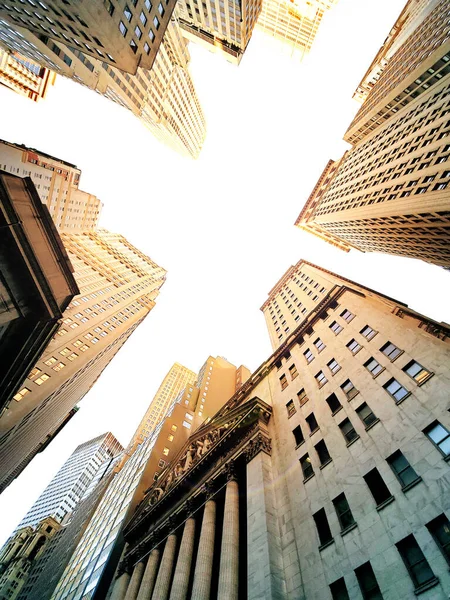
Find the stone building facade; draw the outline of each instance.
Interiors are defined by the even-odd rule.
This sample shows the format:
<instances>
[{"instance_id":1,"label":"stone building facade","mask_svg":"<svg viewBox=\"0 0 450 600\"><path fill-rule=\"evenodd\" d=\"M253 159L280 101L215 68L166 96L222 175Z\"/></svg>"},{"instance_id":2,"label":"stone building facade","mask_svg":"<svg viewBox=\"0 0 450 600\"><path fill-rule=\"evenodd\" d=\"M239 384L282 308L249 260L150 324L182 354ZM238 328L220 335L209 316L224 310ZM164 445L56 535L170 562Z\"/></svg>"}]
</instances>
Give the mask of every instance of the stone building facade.
<instances>
[{"instance_id":1,"label":"stone building facade","mask_svg":"<svg viewBox=\"0 0 450 600\"><path fill-rule=\"evenodd\" d=\"M301 260L279 284L287 287L293 277L305 279L305 272L329 280L329 289L269 357L213 418L194 432L148 492L123 533L127 544L110 593L110 600L178 599L313 599L372 598L390 600L407 600L419 594L426 599L447 599L450 582L450 494L450 421L448 406L450 328L426 318L401 303Z\"/></svg>"}]
</instances>

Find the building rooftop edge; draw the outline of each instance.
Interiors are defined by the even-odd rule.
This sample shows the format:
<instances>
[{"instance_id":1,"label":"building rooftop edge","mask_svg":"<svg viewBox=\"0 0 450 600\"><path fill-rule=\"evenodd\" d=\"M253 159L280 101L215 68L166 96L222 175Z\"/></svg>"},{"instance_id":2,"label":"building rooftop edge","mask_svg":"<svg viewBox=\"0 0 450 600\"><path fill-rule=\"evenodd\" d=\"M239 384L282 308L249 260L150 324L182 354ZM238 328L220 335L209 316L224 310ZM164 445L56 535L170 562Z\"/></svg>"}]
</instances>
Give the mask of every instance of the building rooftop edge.
<instances>
[{"instance_id":1,"label":"building rooftop edge","mask_svg":"<svg viewBox=\"0 0 450 600\"><path fill-rule=\"evenodd\" d=\"M57 161L65 165L78 170L81 172L79 168L74 164L67 161L51 155L47 153L31 147L29 147L23 144L19 144L0 139L0 143L3 143L12 147L18 148L18 149L30 151L43 156L50 159Z\"/></svg>"}]
</instances>

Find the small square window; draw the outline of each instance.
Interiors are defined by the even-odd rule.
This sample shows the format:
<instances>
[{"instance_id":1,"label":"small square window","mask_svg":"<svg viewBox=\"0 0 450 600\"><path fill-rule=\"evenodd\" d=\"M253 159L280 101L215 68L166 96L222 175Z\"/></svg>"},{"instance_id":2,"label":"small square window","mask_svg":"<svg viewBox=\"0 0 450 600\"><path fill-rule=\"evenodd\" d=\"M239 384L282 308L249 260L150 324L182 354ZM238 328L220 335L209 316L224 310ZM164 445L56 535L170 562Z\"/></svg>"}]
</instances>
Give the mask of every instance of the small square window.
<instances>
[{"instance_id":1,"label":"small square window","mask_svg":"<svg viewBox=\"0 0 450 600\"><path fill-rule=\"evenodd\" d=\"M413 468L400 450L398 450L386 459L389 465L399 481L403 488L411 486L414 483L421 480Z\"/></svg>"},{"instance_id":2,"label":"small square window","mask_svg":"<svg viewBox=\"0 0 450 600\"><path fill-rule=\"evenodd\" d=\"M300 406L304 405L309 399L304 388L302 388L297 394L297 396Z\"/></svg>"},{"instance_id":3,"label":"small square window","mask_svg":"<svg viewBox=\"0 0 450 600\"><path fill-rule=\"evenodd\" d=\"M327 363L327 365L334 376L341 368L340 366L335 359L332 359L331 361Z\"/></svg>"},{"instance_id":4,"label":"small square window","mask_svg":"<svg viewBox=\"0 0 450 600\"><path fill-rule=\"evenodd\" d=\"M343 330L343 328L340 324L335 321L330 325L330 329L337 335Z\"/></svg>"},{"instance_id":5,"label":"small square window","mask_svg":"<svg viewBox=\"0 0 450 600\"><path fill-rule=\"evenodd\" d=\"M351 380L347 379L340 387L346 396L349 401L353 399L359 392L355 387L351 381Z\"/></svg>"},{"instance_id":6,"label":"small square window","mask_svg":"<svg viewBox=\"0 0 450 600\"><path fill-rule=\"evenodd\" d=\"M119 24L119 29L124 38L125 37L126 37L128 30L124 23L121 20Z\"/></svg>"},{"instance_id":7,"label":"small square window","mask_svg":"<svg viewBox=\"0 0 450 600\"><path fill-rule=\"evenodd\" d=\"M162 4L163 3L159 3L158 7L158 11L161 16L163 16L165 12L165 10Z\"/></svg>"},{"instance_id":8,"label":"small square window","mask_svg":"<svg viewBox=\"0 0 450 600\"><path fill-rule=\"evenodd\" d=\"M295 364L294 364L289 367L289 371L291 378L291 380L293 380L298 376L298 372L296 367Z\"/></svg>"},{"instance_id":9,"label":"small square window","mask_svg":"<svg viewBox=\"0 0 450 600\"><path fill-rule=\"evenodd\" d=\"M450 456L450 433L442 424L437 421L435 421L424 430L425 434L439 450L445 457Z\"/></svg>"},{"instance_id":10,"label":"small square window","mask_svg":"<svg viewBox=\"0 0 450 600\"><path fill-rule=\"evenodd\" d=\"M370 341L372 339L376 336L378 332L374 330L368 325L366 325L360 332L360 334Z\"/></svg>"},{"instance_id":11,"label":"small square window","mask_svg":"<svg viewBox=\"0 0 450 600\"><path fill-rule=\"evenodd\" d=\"M364 424L367 429L376 422L378 422L378 419L367 404L363 402L363 404L359 406L356 410L356 412Z\"/></svg>"},{"instance_id":12,"label":"small square window","mask_svg":"<svg viewBox=\"0 0 450 600\"><path fill-rule=\"evenodd\" d=\"M391 378L383 387L396 401L397 403L409 396L410 392L403 387L395 378Z\"/></svg>"},{"instance_id":13,"label":"small square window","mask_svg":"<svg viewBox=\"0 0 450 600\"><path fill-rule=\"evenodd\" d=\"M164 446L163 453L166 456L168 456L170 451L169 448L165 447Z\"/></svg>"},{"instance_id":14,"label":"small square window","mask_svg":"<svg viewBox=\"0 0 450 600\"><path fill-rule=\"evenodd\" d=\"M144 50L148 56L149 52L150 54L150 47L146 41L144 44Z\"/></svg>"},{"instance_id":15,"label":"small square window","mask_svg":"<svg viewBox=\"0 0 450 600\"><path fill-rule=\"evenodd\" d=\"M157 17L155 16L153 20L153 24L156 30L158 30L160 26L160 23Z\"/></svg>"},{"instance_id":16,"label":"small square window","mask_svg":"<svg viewBox=\"0 0 450 600\"><path fill-rule=\"evenodd\" d=\"M319 386L319 388L323 387L327 382L328 380L322 370L315 375L315 378Z\"/></svg>"},{"instance_id":17,"label":"small square window","mask_svg":"<svg viewBox=\"0 0 450 600\"><path fill-rule=\"evenodd\" d=\"M393 344L390 342L388 342L380 348L380 351L388 357L392 362L397 358L403 353L403 350L401 350Z\"/></svg>"},{"instance_id":18,"label":"small square window","mask_svg":"<svg viewBox=\"0 0 450 600\"><path fill-rule=\"evenodd\" d=\"M354 314L347 310L344 310L341 314L340 316L348 323L352 321L355 316Z\"/></svg>"},{"instance_id":19,"label":"small square window","mask_svg":"<svg viewBox=\"0 0 450 600\"><path fill-rule=\"evenodd\" d=\"M359 343L354 339L353 339L345 346L353 353L351 354L355 354L361 350L361 347Z\"/></svg>"},{"instance_id":20,"label":"small square window","mask_svg":"<svg viewBox=\"0 0 450 600\"><path fill-rule=\"evenodd\" d=\"M314 356L309 348L303 353L303 354L308 364L314 360Z\"/></svg>"},{"instance_id":21,"label":"small square window","mask_svg":"<svg viewBox=\"0 0 450 600\"><path fill-rule=\"evenodd\" d=\"M25 387L13 396L14 400L18 401L18 402L26 395L31 392L31 390Z\"/></svg>"},{"instance_id":22,"label":"small square window","mask_svg":"<svg viewBox=\"0 0 450 600\"><path fill-rule=\"evenodd\" d=\"M286 376L283 374L279 379L281 387L282 391L283 390L288 386L288 382Z\"/></svg>"},{"instance_id":23,"label":"small square window","mask_svg":"<svg viewBox=\"0 0 450 600\"><path fill-rule=\"evenodd\" d=\"M301 458L300 459L300 463L302 468L304 480L308 479L314 475L314 473L310 458L308 454L306 454Z\"/></svg>"},{"instance_id":24,"label":"small square window","mask_svg":"<svg viewBox=\"0 0 450 600\"><path fill-rule=\"evenodd\" d=\"M288 414L288 418L292 417L296 412L296 409L293 400L291 400L286 404L287 414Z\"/></svg>"},{"instance_id":25,"label":"small square window","mask_svg":"<svg viewBox=\"0 0 450 600\"><path fill-rule=\"evenodd\" d=\"M140 26L136 26L134 31L137 38L140 39L141 39L142 35L142 32L140 28L138 27Z\"/></svg>"},{"instance_id":26,"label":"small square window","mask_svg":"<svg viewBox=\"0 0 450 600\"><path fill-rule=\"evenodd\" d=\"M427 381L431 377L432 373L426 369L421 365L417 362L413 360L404 367L403 370L406 373L419 385L421 385Z\"/></svg>"},{"instance_id":27,"label":"small square window","mask_svg":"<svg viewBox=\"0 0 450 600\"><path fill-rule=\"evenodd\" d=\"M140 20L144 26L147 24L147 17L144 12L141 11L140 16Z\"/></svg>"},{"instance_id":28,"label":"small square window","mask_svg":"<svg viewBox=\"0 0 450 600\"><path fill-rule=\"evenodd\" d=\"M365 368L371 373L374 378L378 376L384 369L374 358L370 358L366 363L364 363Z\"/></svg>"},{"instance_id":29,"label":"small square window","mask_svg":"<svg viewBox=\"0 0 450 600\"><path fill-rule=\"evenodd\" d=\"M127 21L130 22L132 17L132 12L131 10L127 5L124 10L124 15Z\"/></svg>"}]
</instances>

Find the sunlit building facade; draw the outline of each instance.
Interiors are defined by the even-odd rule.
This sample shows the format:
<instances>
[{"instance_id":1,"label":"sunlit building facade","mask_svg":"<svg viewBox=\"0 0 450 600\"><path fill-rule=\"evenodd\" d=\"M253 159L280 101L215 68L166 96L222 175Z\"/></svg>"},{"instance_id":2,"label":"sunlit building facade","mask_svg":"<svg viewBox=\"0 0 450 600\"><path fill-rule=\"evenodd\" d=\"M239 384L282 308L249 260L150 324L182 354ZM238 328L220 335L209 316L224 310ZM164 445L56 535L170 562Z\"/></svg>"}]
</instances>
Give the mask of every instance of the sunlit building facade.
<instances>
[{"instance_id":1,"label":"sunlit building facade","mask_svg":"<svg viewBox=\"0 0 450 600\"><path fill-rule=\"evenodd\" d=\"M449 119L450 55L448 2L436 0L425 5L408 23L416 27L392 55L368 94L344 137L353 146L338 163L328 164L296 221L297 226L345 249L354 248L416 258L448 268L450 264L450 246L448 242L450 233L450 126Z\"/></svg>"},{"instance_id":2,"label":"sunlit building facade","mask_svg":"<svg viewBox=\"0 0 450 600\"><path fill-rule=\"evenodd\" d=\"M123 236L100 229L94 232L76 234L62 233L61 238L75 271L75 276L80 292L64 312L62 324L24 383L0 419L0 489L4 489L23 469L44 444L65 421L74 407L92 387L103 371L133 332L152 310L167 272L126 240Z\"/></svg>"},{"instance_id":3,"label":"sunlit building facade","mask_svg":"<svg viewBox=\"0 0 450 600\"><path fill-rule=\"evenodd\" d=\"M22 177L31 177L41 200L47 207L59 232L76 232L93 231L97 228L102 206L100 200L95 196L79 189L81 171L74 165L33 148L0 140L0 169Z\"/></svg>"},{"instance_id":4,"label":"sunlit building facade","mask_svg":"<svg viewBox=\"0 0 450 600\"><path fill-rule=\"evenodd\" d=\"M124 72L99 57L88 56L75 47L66 45L61 39L55 42L48 38L36 35L31 31L13 25L0 17L0 46L10 51L19 52L40 64L93 90L129 110L143 122L157 138L185 156L193 158L198 157L206 135L206 121L189 70L190 57L185 39L175 18L170 20L151 69L139 67L135 75Z\"/></svg>"},{"instance_id":5,"label":"sunlit building facade","mask_svg":"<svg viewBox=\"0 0 450 600\"><path fill-rule=\"evenodd\" d=\"M258 600L262 598L338 600L363 597L408 600L420 594L424 598L445 598L449 588L450 502L447 494L450 451L450 421L447 396L450 329L415 312L404 304L302 260L283 276L268 296L273 299L284 288L297 291L298 300L310 299L309 290L297 289L300 282L325 287L319 301L306 307L306 313L271 355L221 409L208 422L192 432L188 440L151 487L124 529L125 551L118 566L110 597L115 600L127 598L176 599L216 598Z\"/></svg>"},{"instance_id":6,"label":"sunlit building facade","mask_svg":"<svg viewBox=\"0 0 450 600\"><path fill-rule=\"evenodd\" d=\"M261 12L257 22L258 29L282 42L291 50L291 56L301 59L309 53L324 15L338 0L263 0Z\"/></svg>"},{"instance_id":7,"label":"sunlit building facade","mask_svg":"<svg viewBox=\"0 0 450 600\"><path fill-rule=\"evenodd\" d=\"M8 52L0 48L0 84L36 102L45 97L49 87L54 84L56 75L48 69L37 64L30 60L15 53Z\"/></svg>"}]
</instances>

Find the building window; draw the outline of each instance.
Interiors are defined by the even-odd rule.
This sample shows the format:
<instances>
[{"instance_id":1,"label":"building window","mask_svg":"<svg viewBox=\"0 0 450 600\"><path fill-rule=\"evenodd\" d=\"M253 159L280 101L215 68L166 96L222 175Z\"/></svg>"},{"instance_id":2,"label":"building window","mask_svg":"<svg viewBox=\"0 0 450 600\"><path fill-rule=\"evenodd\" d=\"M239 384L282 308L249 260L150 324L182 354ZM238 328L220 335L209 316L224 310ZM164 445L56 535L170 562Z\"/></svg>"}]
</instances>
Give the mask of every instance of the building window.
<instances>
[{"instance_id":1,"label":"building window","mask_svg":"<svg viewBox=\"0 0 450 600\"><path fill-rule=\"evenodd\" d=\"M124 15L127 21L130 22L132 17L132 12L128 6L126 6L124 10Z\"/></svg>"},{"instance_id":2,"label":"building window","mask_svg":"<svg viewBox=\"0 0 450 600\"><path fill-rule=\"evenodd\" d=\"M404 367L403 370L406 373L419 385L421 385L427 381L432 375L432 373L426 369L420 364L413 360Z\"/></svg>"},{"instance_id":3,"label":"building window","mask_svg":"<svg viewBox=\"0 0 450 600\"><path fill-rule=\"evenodd\" d=\"M348 310L347 309L343 311L340 316L348 323L352 321L355 316L355 315Z\"/></svg>"},{"instance_id":4,"label":"building window","mask_svg":"<svg viewBox=\"0 0 450 600\"><path fill-rule=\"evenodd\" d=\"M41 373L42 371L38 368L36 367L31 370L32 371L28 374L27 378L31 380Z\"/></svg>"},{"instance_id":5,"label":"building window","mask_svg":"<svg viewBox=\"0 0 450 600\"><path fill-rule=\"evenodd\" d=\"M364 424L366 429L370 428L374 424L378 422L379 420L367 404L363 402L363 404L359 406L356 410L356 412L361 420Z\"/></svg>"},{"instance_id":6,"label":"building window","mask_svg":"<svg viewBox=\"0 0 450 600\"><path fill-rule=\"evenodd\" d=\"M386 460L401 484L403 489L408 488L417 482L421 481L421 476L420 478L399 449L390 456Z\"/></svg>"},{"instance_id":7,"label":"building window","mask_svg":"<svg viewBox=\"0 0 450 600\"><path fill-rule=\"evenodd\" d=\"M282 391L283 390L288 386L288 383L285 375L283 374L279 379L280 381Z\"/></svg>"},{"instance_id":8,"label":"building window","mask_svg":"<svg viewBox=\"0 0 450 600\"><path fill-rule=\"evenodd\" d=\"M317 421L314 415L314 413L310 413L305 419L310 429L311 434L318 430L319 428Z\"/></svg>"},{"instance_id":9,"label":"building window","mask_svg":"<svg viewBox=\"0 0 450 600\"><path fill-rule=\"evenodd\" d=\"M327 382L328 381L325 375L322 371L319 371L315 376L315 378L319 386L319 388L323 387Z\"/></svg>"},{"instance_id":10,"label":"building window","mask_svg":"<svg viewBox=\"0 0 450 600\"><path fill-rule=\"evenodd\" d=\"M296 412L296 409L293 400L289 400L289 401L286 405L287 412L288 418L292 417Z\"/></svg>"},{"instance_id":11,"label":"building window","mask_svg":"<svg viewBox=\"0 0 450 600\"><path fill-rule=\"evenodd\" d=\"M152 5L150 0L144 0L144 4L148 11L150 12L152 8Z\"/></svg>"},{"instance_id":12,"label":"building window","mask_svg":"<svg viewBox=\"0 0 450 600\"><path fill-rule=\"evenodd\" d=\"M374 468L365 475L364 474L364 479L367 485L375 500L377 507L381 505L385 502L389 500L393 497L390 491L386 485L383 479L378 470L379 469Z\"/></svg>"},{"instance_id":13,"label":"building window","mask_svg":"<svg viewBox=\"0 0 450 600\"><path fill-rule=\"evenodd\" d=\"M384 369L374 358L370 358L370 359L364 363L365 368L371 373L374 378L381 373Z\"/></svg>"},{"instance_id":14,"label":"building window","mask_svg":"<svg viewBox=\"0 0 450 600\"><path fill-rule=\"evenodd\" d=\"M383 387L396 401L398 403L404 399L411 393L403 387L395 378L391 378Z\"/></svg>"},{"instance_id":15,"label":"building window","mask_svg":"<svg viewBox=\"0 0 450 600\"><path fill-rule=\"evenodd\" d=\"M142 11L141 10L140 16L140 20L144 26L147 24L147 18L144 12Z\"/></svg>"},{"instance_id":16,"label":"building window","mask_svg":"<svg viewBox=\"0 0 450 600\"><path fill-rule=\"evenodd\" d=\"M289 371L291 378L291 380L293 380L298 376L298 372L296 368L295 364L294 364L289 367Z\"/></svg>"},{"instance_id":17,"label":"building window","mask_svg":"<svg viewBox=\"0 0 450 600\"><path fill-rule=\"evenodd\" d=\"M384 600L382 595L370 562L366 562L355 570L355 574L364 600Z\"/></svg>"},{"instance_id":18,"label":"building window","mask_svg":"<svg viewBox=\"0 0 450 600\"><path fill-rule=\"evenodd\" d=\"M129 44L133 52L136 53L138 47L136 42L132 39L131 41L130 39L130 44Z\"/></svg>"},{"instance_id":19,"label":"building window","mask_svg":"<svg viewBox=\"0 0 450 600\"><path fill-rule=\"evenodd\" d=\"M39 377L39 378L35 380L35 383L38 385L42 385L45 381L49 379L50 376L44 373Z\"/></svg>"},{"instance_id":20,"label":"building window","mask_svg":"<svg viewBox=\"0 0 450 600\"><path fill-rule=\"evenodd\" d=\"M160 459L158 463L158 467L163 468L165 467L166 463L163 459Z\"/></svg>"},{"instance_id":21,"label":"building window","mask_svg":"<svg viewBox=\"0 0 450 600\"><path fill-rule=\"evenodd\" d=\"M154 32L150 29L149 28L148 36L151 42L153 42L155 38L155 36Z\"/></svg>"},{"instance_id":22,"label":"building window","mask_svg":"<svg viewBox=\"0 0 450 600\"><path fill-rule=\"evenodd\" d=\"M121 33L123 36L124 38L127 34L128 30L124 23L121 20L119 24L119 29Z\"/></svg>"},{"instance_id":23,"label":"building window","mask_svg":"<svg viewBox=\"0 0 450 600\"><path fill-rule=\"evenodd\" d=\"M396 544L398 550L412 580L415 586L416 590L422 586L431 583L434 579L437 584L437 579L423 553L414 536L411 534Z\"/></svg>"},{"instance_id":24,"label":"building window","mask_svg":"<svg viewBox=\"0 0 450 600\"><path fill-rule=\"evenodd\" d=\"M153 20L153 24L156 30L158 30L160 25L158 18L155 16Z\"/></svg>"},{"instance_id":25,"label":"building window","mask_svg":"<svg viewBox=\"0 0 450 600\"><path fill-rule=\"evenodd\" d=\"M308 479L314 475L314 473L310 458L308 454L305 454L301 459L300 457L300 462L303 474L304 480Z\"/></svg>"},{"instance_id":26,"label":"building window","mask_svg":"<svg viewBox=\"0 0 450 600\"><path fill-rule=\"evenodd\" d=\"M439 450L445 457L450 456L450 432L441 424L437 421L428 426L424 431L425 434Z\"/></svg>"},{"instance_id":27,"label":"building window","mask_svg":"<svg viewBox=\"0 0 450 600\"><path fill-rule=\"evenodd\" d=\"M348 444L349 444L360 437L359 436L356 432L352 424L348 418L344 419L339 425L339 429L340 428L342 433Z\"/></svg>"},{"instance_id":28,"label":"building window","mask_svg":"<svg viewBox=\"0 0 450 600\"><path fill-rule=\"evenodd\" d=\"M295 427L292 433L293 433L295 439L296 447L297 447L303 443L304 442L304 438L300 425L299 425Z\"/></svg>"},{"instance_id":29,"label":"building window","mask_svg":"<svg viewBox=\"0 0 450 600\"><path fill-rule=\"evenodd\" d=\"M297 396L300 406L304 405L309 399L304 388L302 388L297 394Z\"/></svg>"},{"instance_id":30,"label":"building window","mask_svg":"<svg viewBox=\"0 0 450 600\"><path fill-rule=\"evenodd\" d=\"M352 339L346 346L354 355L361 350L361 347L359 343L354 339Z\"/></svg>"},{"instance_id":31,"label":"building window","mask_svg":"<svg viewBox=\"0 0 450 600\"><path fill-rule=\"evenodd\" d=\"M355 523L352 513L345 495L346 494L342 493L332 501L335 508L339 521L342 532L348 528L352 527Z\"/></svg>"},{"instance_id":32,"label":"building window","mask_svg":"<svg viewBox=\"0 0 450 600\"><path fill-rule=\"evenodd\" d=\"M365 337L369 341L375 337L378 332L374 330L368 325L366 325L360 332L361 335Z\"/></svg>"},{"instance_id":33,"label":"building window","mask_svg":"<svg viewBox=\"0 0 450 600\"><path fill-rule=\"evenodd\" d=\"M54 357L52 357L45 361L46 366L47 365L50 366L56 363L57 361L58 360ZM81 345L79 344L74 343L75 346Z\"/></svg>"},{"instance_id":34,"label":"building window","mask_svg":"<svg viewBox=\"0 0 450 600\"><path fill-rule=\"evenodd\" d=\"M349 401L353 399L359 392L355 387L352 382L348 379L340 386L346 396L348 400Z\"/></svg>"},{"instance_id":35,"label":"building window","mask_svg":"<svg viewBox=\"0 0 450 600\"><path fill-rule=\"evenodd\" d=\"M335 393L333 393L325 399L333 415L341 409L342 407Z\"/></svg>"},{"instance_id":36,"label":"building window","mask_svg":"<svg viewBox=\"0 0 450 600\"><path fill-rule=\"evenodd\" d=\"M169 434L167 438L168 441L171 442L172 442L174 438L173 434Z\"/></svg>"},{"instance_id":37,"label":"building window","mask_svg":"<svg viewBox=\"0 0 450 600\"><path fill-rule=\"evenodd\" d=\"M314 356L309 348L303 353L308 364L314 360Z\"/></svg>"},{"instance_id":38,"label":"building window","mask_svg":"<svg viewBox=\"0 0 450 600\"><path fill-rule=\"evenodd\" d=\"M164 447L163 451L163 455L168 456L170 451L169 448L165 447Z\"/></svg>"},{"instance_id":39,"label":"building window","mask_svg":"<svg viewBox=\"0 0 450 600\"><path fill-rule=\"evenodd\" d=\"M314 342L314 344L316 347L319 353L325 349L326 347L326 346L320 338L317 338Z\"/></svg>"},{"instance_id":40,"label":"building window","mask_svg":"<svg viewBox=\"0 0 450 600\"><path fill-rule=\"evenodd\" d=\"M329 362L328 361L327 365L333 375L337 373L341 368L340 366L334 358Z\"/></svg>"},{"instance_id":41,"label":"building window","mask_svg":"<svg viewBox=\"0 0 450 600\"><path fill-rule=\"evenodd\" d=\"M144 50L148 56L149 52L150 54L150 47L146 41L144 44Z\"/></svg>"},{"instance_id":42,"label":"building window","mask_svg":"<svg viewBox=\"0 0 450 600\"><path fill-rule=\"evenodd\" d=\"M345 581L343 577L334 582L329 586L332 597L333 600L350 600Z\"/></svg>"},{"instance_id":43,"label":"building window","mask_svg":"<svg viewBox=\"0 0 450 600\"><path fill-rule=\"evenodd\" d=\"M321 547L331 542L333 539L330 528L328 522L325 510L323 508L316 512L313 516L317 531Z\"/></svg>"},{"instance_id":44,"label":"building window","mask_svg":"<svg viewBox=\"0 0 450 600\"><path fill-rule=\"evenodd\" d=\"M426 525L447 562L450 564L450 523L445 514L441 514Z\"/></svg>"},{"instance_id":45,"label":"building window","mask_svg":"<svg viewBox=\"0 0 450 600\"><path fill-rule=\"evenodd\" d=\"M134 32L135 30L135 34L138 39L141 39L142 35L142 33L141 29L137 26L136 25Z\"/></svg>"},{"instance_id":46,"label":"building window","mask_svg":"<svg viewBox=\"0 0 450 600\"><path fill-rule=\"evenodd\" d=\"M31 392L31 390L25 387L13 396L14 400L18 401L18 402L27 394Z\"/></svg>"},{"instance_id":47,"label":"building window","mask_svg":"<svg viewBox=\"0 0 450 600\"><path fill-rule=\"evenodd\" d=\"M392 363L399 356L404 352L400 349L390 342L388 342L380 348L380 351L388 357L391 361Z\"/></svg>"},{"instance_id":48,"label":"building window","mask_svg":"<svg viewBox=\"0 0 450 600\"><path fill-rule=\"evenodd\" d=\"M175 432L177 431L177 427L176 425L172 425L171 428L172 431Z\"/></svg>"},{"instance_id":49,"label":"building window","mask_svg":"<svg viewBox=\"0 0 450 600\"><path fill-rule=\"evenodd\" d=\"M332 459L327 448L326 444L324 440L322 440L315 445L315 449L318 455L320 462L321 466L324 466L329 463Z\"/></svg>"},{"instance_id":50,"label":"building window","mask_svg":"<svg viewBox=\"0 0 450 600\"><path fill-rule=\"evenodd\" d=\"M332 321L334 322L330 325L330 329L337 335L343 330L343 328L340 324L335 321Z\"/></svg>"},{"instance_id":51,"label":"building window","mask_svg":"<svg viewBox=\"0 0 450 600\"><path fill-rule=\"evenodd\" d=\"M65 366L65 364L61 362L60 362L56 364L52 367L54 369L52 370L58 371L62 370Z\"/></svg>"}]
</instances>

